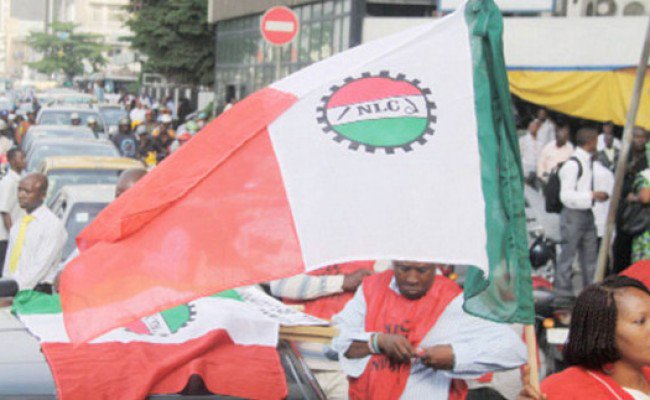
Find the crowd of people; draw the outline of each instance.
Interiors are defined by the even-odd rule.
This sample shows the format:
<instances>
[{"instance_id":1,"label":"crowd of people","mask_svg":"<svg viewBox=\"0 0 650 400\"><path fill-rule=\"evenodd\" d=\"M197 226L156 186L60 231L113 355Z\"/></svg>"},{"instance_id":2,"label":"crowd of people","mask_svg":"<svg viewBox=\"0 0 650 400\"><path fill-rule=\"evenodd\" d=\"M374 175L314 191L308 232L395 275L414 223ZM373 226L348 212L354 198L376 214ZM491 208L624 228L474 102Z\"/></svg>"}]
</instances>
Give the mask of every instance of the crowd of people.
<instances>
[{"instance_id":1,"label":"crowd of people","mask_svg":"<svg viewBox=\"0 0 650 400\"><path fill-rule=\"evenodd\" d=\"M382 260L346 263L268 283L271 294L287 303L300 306L310 315L333 321L339 331L330 344L299 341L296 345L329 399L465 398L478 379L489 382L493 372L516 371L528 361L520 327L498 324L464 313L462 291L458 284L439 272L447 267L430 263ZM599 241L602 236L621 145L610 122L598 129L583 127L572 133L570 125L551 121L546 110L540 110L520 140L523 169L527 185L543 193L553 179L559 179L561 241L554 282L559 301L575 303L564 360L571 367L544 380L540 390L531 384L527 373L520 379L517 371L510 391L491 392L490 397L473 396L469 398L570 399L650 399L650 385L645 367L650 364L650 354L645 347L650 334L650 262L625 269L634 262L650 259L650 225L636 231L621 228L625 220L619 221L613 248L612 277L592 285ZM60 263L61 250L67 234L61 222L44 204L48 184L47 177L38 173L25 174L25 154L18 148L25 132L35 122L32 114L22 121L3 117L0 121L1 136L8 140L6 158L10 168L0 182L0 257L4 257L2 275L16 280L21 289L30 288L50 293L56 290L57 276L66 263ZM111 139L122 156L141 160L151 168L189 139L207 123L207 116L202 114L175 127L173 113L165 106L155 108L147 98L123 97L128 116L120 119L117 133ZM635 127L632 150L625 165L624 206L650 204L650 172L646 156L647 132ZM116 198L146 174L144 169L124 171L116 185ZM583 291L576 299L572 276L576 255L582 272ZM81 120L73 115L73 125L81 125ZM86 124L92 129L97 122L89 119Z\"/></svg>"},{"instance_id":2,"label":"crowd of people","mask_svg":"<svg viewBox=\"0 0 650 400\"><path fill-rule=\"evenodd\" d=\"M580 128L572 135L569 123L552 123L546 110L540 109L535 119L530 122L526 133L520 139L522 165L527 185L541 192L545 191L550 178L555 174L559 178L562 207L560 214L560 252L557 262L555 285L560 301L575 297L576 292L571 284L572 270L577 255L584 287L593 281L598 251L604 232L614 185L614 174L618 164L621 142L615 135L615 125L610 122L603 123L599 128L588 126ZM630 153L624 165L624 180L615 233L610 254L610 273L619 273L634 262L650 259L650 226L644 226L642 219L646 212L643 204L650 204L650 171L647 160L648 132L640 127L634 127ZM573 136L575 145L568 139Z\"/></svg>"}]
</instances>

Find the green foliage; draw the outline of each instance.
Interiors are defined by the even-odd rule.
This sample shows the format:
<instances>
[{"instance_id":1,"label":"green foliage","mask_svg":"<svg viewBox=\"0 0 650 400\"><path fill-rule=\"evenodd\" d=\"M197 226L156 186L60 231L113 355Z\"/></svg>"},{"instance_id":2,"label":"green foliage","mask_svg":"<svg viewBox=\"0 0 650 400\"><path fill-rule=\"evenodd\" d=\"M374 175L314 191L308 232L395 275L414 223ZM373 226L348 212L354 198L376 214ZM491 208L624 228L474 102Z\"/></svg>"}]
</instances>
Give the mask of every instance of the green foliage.
<instances>
[{"instance_id":1,"label":"green foliage","mask_svg":"<svg viewBox=\"0 0 650 400\"><path fill-rule=\"evenodd\" d=\"M164 74L169 80L181 83L211 85L214 79L214 66L215 50L213 29L207 22L207 0L149 0L142 3L141 8L133 10L126 24L135 35L127 39L133 48L147 56L142 68L146 72L152 72Z\"/></svg>"},{"instance_id":2,"label":"green foliage","mask_svg":"<svg viewBox=\"0 0 650 400\"><path fill-rule=\"evenodd\" d=\"M103 39L101 35L75 32L77 26L71 23L64 23L56 22L50 25L53 33L31 32L27 38L27 45L44 55L41 60L29 64L29 66L44 74L50 74L59 72L65 74L67 79L71 80L75 75L83 74L84 70L83 62L86 61L96 71L107 62L102 53L109 50L109 46L103 44Z\"/></svg>"}]
</instances>

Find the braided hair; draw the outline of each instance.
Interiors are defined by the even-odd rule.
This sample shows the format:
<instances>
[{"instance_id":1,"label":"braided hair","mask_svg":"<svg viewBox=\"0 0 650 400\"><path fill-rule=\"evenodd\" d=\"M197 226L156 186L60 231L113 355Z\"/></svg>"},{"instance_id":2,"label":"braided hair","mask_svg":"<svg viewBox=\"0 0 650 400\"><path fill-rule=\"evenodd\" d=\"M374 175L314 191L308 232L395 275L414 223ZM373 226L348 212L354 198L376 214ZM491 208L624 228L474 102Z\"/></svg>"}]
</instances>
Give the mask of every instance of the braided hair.
<instances>
[{"instance_id":1,"label":"braided hair","mask_svg":"<svg viewBox=\"0 0 650 400\"><path fill-rule=\"evenodd\" d=\"M584 289L576 301L572 314L568 340L564 350L564 358L569 365L575 365L590 369L601 369L603 365L617 361L621 357L615 341L615 333L618 314L615 295L626 288L637 288L650 296L650 291L638 280L624 276L613 276L599 283L591 285Z\"/></svg>"}]
</instances>

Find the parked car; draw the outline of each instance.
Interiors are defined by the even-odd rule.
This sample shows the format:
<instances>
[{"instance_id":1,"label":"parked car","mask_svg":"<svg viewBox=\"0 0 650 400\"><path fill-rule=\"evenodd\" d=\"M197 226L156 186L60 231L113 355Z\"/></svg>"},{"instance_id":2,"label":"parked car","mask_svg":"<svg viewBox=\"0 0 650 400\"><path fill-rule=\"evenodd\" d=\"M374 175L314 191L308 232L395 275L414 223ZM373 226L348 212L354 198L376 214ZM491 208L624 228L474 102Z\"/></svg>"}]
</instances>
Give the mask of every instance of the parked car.
<instances>
[{"instance_id":1,"label":"parked car","mask_svg":"<svg viewBox=\"0 0 650 400\"><path fill-rule=\"evenodd\" d=\"M23 400L27 399L56 400L56 389L53 378L45 358L42 353L37 339L30 334L25 327L10 311L9 307L0 307L0 397L4 400ZM300 354L292 343L286 340L280 340L277 349L286 376L288 391L287 400L326 400L325 395ZM190 398L198 398L208 400L232 400L232 397L209 394L197 396L193 393L188 395L178 394L151 395L147 399L154 400L182 400ZM0 281L0 298L14 296L18 286L12 281Z\"/></svg>"},{"instance_id":2,"label":"parked car","mask_svg":"<svg viewBox=\"0 0 650 400\"><path fill-rule=\"evenodd\" d=\"M103 184L91 184L89 185L77 185L63 186L52 199L50 207L53 213L62 220L68 235L62 254L62 260L66 260L70 254L75 248L77 235L115 198L115 185Z\"/></svg>"},{"instance_id":3,"label":"parked car","mask_svg":"<svg viewBox=\"0 0 650 400\"><path fill-rule=\"evenodd\" d=\"M70 138L93 139L98 137L90 128L83 126L48 125L32 125L27 131L27 132L21 143L21 147L23 151L28 152L31 146L37 139L44 138Z\"/></svg>"},{"instance_id":4,"label":"parked car","mask_svg":"<svg viewBox=\"0 0 650 400\"><path fill-rule=\"evenodd\" d=\"M84 139L44 138L35 141L31 146L29 151L26 153L27 171L34 171L46 157L55 156L92 156L119 157L120 155L112 142L107 140L89 139Z\"/></svg>"},{"instance_id":5,"label":"parked car","mask_svg":"<svg viewBox=\"0 0 650 400\"><path fill-rule=\"evenodd\" d=\"M74 113L78 114L81 120L81 125L86 126L87 124L88 118L93 117L97 121L100 134L107 134L108 130L101 114L96 109L88 107L57 106L55 107L45 107L40 110L36 118L37 125L71 125L71 115Z\"/></svg>"},{"instance_id":6,"label":"parked car","mask_svg":"<svg viewBox=\"0 0 650 400\"><path fill-rule=\"evenodd\" d=\"M118 157L67 156L56 156L45 158L36 170L47 176L49 181L46 203L52 205L59 192L64 186L98 184L116 184L120 174L125 170L135 168L146 168L140 161L128 158Z\"/></svg>"}]
</instances>

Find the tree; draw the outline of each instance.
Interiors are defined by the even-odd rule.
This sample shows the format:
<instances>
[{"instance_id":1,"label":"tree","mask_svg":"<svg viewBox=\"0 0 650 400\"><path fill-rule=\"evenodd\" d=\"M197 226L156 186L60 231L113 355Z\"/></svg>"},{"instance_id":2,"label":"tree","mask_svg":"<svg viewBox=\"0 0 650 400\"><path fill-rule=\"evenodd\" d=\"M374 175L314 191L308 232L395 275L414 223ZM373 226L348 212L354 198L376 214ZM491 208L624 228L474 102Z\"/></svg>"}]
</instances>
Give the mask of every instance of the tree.
<instances>
[{"instance_id":1,"label":"tree","mask_svg":"<svg viewBox=\"0 0 650 400\"><path fill-rule=\"evenodd\" d=\"M102 53L108 51L110 47L102 43L103 39L101 35L75 32L76 24L55 22L50 25L52 33L42 32L31 32L26 40L29 47L44 55L42 59L28 64L32 68L44 74L63 73L70 82L75 75L84 74L84 61L95 71L105 65L107 61Z\"/></svg>"},{"instance_id":2,"label":"tree","mask_svg":"<svg viewBox=\"0 0 650 400\"><path fill-rule=\"evenodd\" d=\"M126 24L134 34L130 37L125 39L129 41L132 47L146 56L143 66L144 71L164 74L169 80L179 83L185 83L211 85L214 79L214 71L215 51L213 30L207 22L207 0L148 0L140 2L138 7L134 7Z\"/></svg>"}]
</instances>

